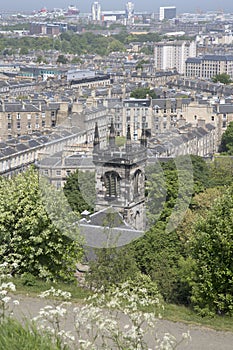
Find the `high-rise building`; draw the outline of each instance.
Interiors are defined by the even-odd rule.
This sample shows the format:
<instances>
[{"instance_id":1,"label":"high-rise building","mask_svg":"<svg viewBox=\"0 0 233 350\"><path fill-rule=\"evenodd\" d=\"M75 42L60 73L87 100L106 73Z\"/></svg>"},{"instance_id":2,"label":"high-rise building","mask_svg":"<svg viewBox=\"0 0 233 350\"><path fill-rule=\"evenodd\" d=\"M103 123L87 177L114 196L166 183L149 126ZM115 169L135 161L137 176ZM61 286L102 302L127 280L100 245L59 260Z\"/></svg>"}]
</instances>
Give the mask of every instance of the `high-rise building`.
<instances>
[{"instance_id":1,"label":"high-rise building","mask_svg":"<svg viewBox=\"0 0 233 350\"><path fill-rule=\"evenodd\" d=\"M162 21L167 19L171 19L176 18L176 7L174 6L171 6L167 7L160 7L159 16L159 20Z\"/></svg>"},{"instance_id":2,"label":"high-rise building","mask_svg":"<svg viewBox=\"0 0 233 350\"><path fill-rule=\"evenodd\" d=\"M94 2L92 5L92 20L95 21L101 21L101 6L99 2Z\"/></svg>"},{"instance_id":3,"label":"high-rise building","mask_svg":"<svg viewBox=\"0 0 233 350\"><path fill-rule=\"evenodd\" d=\"M177 40L175 41L168 41L160 42L155 44L154 53L155 68L159 70L163 70L176 69L178 73L185 74L185 63L188 57L196 57L196 43L193 41Z\"/></svg>"},{"instance_id":4,"label":"high-rise building","mask_svg":"<svg viewBox=\"0 0 233 350\"><path fill-rule=\"evenodd\" d=\"M132 25L134 22L134 3L130 2L127 2L126 5L125 10L126 20L126 24L128 25Z\"/></svg>"}]
</instances>

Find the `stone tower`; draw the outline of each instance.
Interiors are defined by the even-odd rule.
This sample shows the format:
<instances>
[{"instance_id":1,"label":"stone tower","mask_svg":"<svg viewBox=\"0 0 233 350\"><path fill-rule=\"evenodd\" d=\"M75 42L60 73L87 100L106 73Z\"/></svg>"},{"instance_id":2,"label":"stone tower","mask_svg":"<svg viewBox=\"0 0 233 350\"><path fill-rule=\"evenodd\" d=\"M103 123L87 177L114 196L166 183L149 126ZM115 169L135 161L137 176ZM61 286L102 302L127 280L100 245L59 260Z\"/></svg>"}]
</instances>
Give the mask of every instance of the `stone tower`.
<instances>
[{"instance_id":1,"label":"stone tower","mask_svg":"<svg viewBox=\"0 0 233 350\"><path fill-rule=\"evenodd\" d=\"M128 125L126 143L124 147L117 147L115 143L115 133L113 121L111 123L108 146L102 149L99 142L98 129L96 124L94 139L93 161L96 168L96 203L95 210L98 211L108 207L112 207L122 214L125 221L132 227L138 230L145 230L145 167L147 158L147 154L145 133L143 131L141 143L132 143L130 133L130 129Z\"/></svg>"}]
</instances>

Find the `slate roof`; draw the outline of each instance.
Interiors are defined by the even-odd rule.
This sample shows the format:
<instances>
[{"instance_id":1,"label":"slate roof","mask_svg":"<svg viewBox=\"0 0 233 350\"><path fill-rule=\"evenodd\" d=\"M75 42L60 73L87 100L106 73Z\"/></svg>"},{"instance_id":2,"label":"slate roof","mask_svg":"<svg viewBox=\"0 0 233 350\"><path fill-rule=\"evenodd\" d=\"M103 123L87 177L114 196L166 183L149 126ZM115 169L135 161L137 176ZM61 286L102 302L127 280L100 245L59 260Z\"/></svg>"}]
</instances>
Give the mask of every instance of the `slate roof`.
<instances>
[{"instance_id":1,"label":"slate roof","mask_svg":"<svg viewBox=\"0 0 233 350\"><path fill-rule=\"evenodd\" d=\"M233 113L233 105L231 104L219 104L219 113Z\"/></svg>"},{"instance_id":2,"label":"slate roof","mask_svg":"<svg viewBox=\"0 0 233 350\"><path fill-rule=\"evenodd\" d=\"M80 234L84 239L84 246L92 248L98 248L116 246L118 247L123 246L143 236L144 231L139 231L129 226L123 219L121 215L118 211L111 207L109 207L90 215L88 219L81 219L79 223Z\"/></svg>"}]
</instances>

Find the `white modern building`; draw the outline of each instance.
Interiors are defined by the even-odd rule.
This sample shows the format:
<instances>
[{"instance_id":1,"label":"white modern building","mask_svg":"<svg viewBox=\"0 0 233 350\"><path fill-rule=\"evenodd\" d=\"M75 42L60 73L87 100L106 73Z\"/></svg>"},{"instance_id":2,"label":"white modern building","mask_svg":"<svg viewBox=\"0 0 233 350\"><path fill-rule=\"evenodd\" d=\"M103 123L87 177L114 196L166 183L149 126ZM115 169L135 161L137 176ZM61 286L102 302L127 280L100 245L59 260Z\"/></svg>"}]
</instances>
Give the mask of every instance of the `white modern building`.
<instances>
[{"instance_id":1,"label":"white modern building","mask_svg":"<svg viewBox=\"0 0 233 350\"><path fill-rule=\"evenodd\" d=\"M185 63L188 57L196 57L196 45L195 41L176 40L174 41L168 41L160 42L155 44L154 53L155 68L159 70L164 70L175 69L181 74L185 74Z\"/></svg>"},{"instance_id":2,"label":"white modern building","mask_svg":"<svg viewBox=\"0 0 233 350\"><path fill-rule=\"evenodd\" d=\"M126 19L126 23L127 25L131 25L134 24L134 3L130 2L127 2L126 5L125 11Z\"/></svg>"},{"instance_id":3,"label":"white modern building","mask_svg":"<svg viewBox=\"0 0 233 350\"><path fill-rule=\"evenodd\" d=\"M95 21L101 21L101 6L99 2L94 2L92 5L92 20Z\"/></svg>"},{"instance_id":4,"label":"white modern building","mask_svg":"<svg viewBox=\"0 0 233 350\"><path fill-rule=\"evenodd\" d=\"M162 21L164 20L176 18L176 7L174 6L170 6L168 7L160 7L159 12L159 20Z\"/></svg>"}]
</instances>

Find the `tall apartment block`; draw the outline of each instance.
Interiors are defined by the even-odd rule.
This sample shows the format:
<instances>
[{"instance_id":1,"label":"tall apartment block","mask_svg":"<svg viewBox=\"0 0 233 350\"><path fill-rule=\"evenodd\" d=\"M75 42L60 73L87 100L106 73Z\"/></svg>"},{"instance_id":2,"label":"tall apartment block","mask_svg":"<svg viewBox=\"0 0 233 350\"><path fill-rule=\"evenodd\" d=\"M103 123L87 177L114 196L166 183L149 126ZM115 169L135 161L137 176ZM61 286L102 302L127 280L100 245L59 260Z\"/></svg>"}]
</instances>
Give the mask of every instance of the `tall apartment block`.
<instances>
[{"instance_id":1,"label":"tall apartment block","mask_svg":"<svg viewBox=\"0 0 233 350\"><path fill-rule=\"evenodd\" d=\"M99 2L94 2L92 5L92 9L91 7L92 13L92 20L95 21L101 21L101 6Z\"/></svg>"},{"instance_id":2,"label":"tall apartment block","mask_svg":"<svg viewBox=\"0 0 233 350\"><path fill-rule=\"evenodd\" d=\"M126 5L125 9L126 19L126 24L128 25L132 25L134 22L134 3L130 2L127 2Z\"/></svg>"},{"instance_id":3,"label":"tall apartment block","mask_svg":"<svg viewBox=\"0 0 233 350\"><path fill-rule=\"evenodd\" d=\"M185 74L185 63L188 57L196 57L196 43L193 41L177 40L175 41L167 42L167 41L156 43L154 49L154 56L155 68L159 70L164 70L175 69L181 74Z\"/></svg>"},{"instance_id":4,"label":"tall apartment block","mask_svg":"<svg viewBox=\"0 0 233 350\"><path fill-rule=\"evenodd\" d=\"M160 7L159 12L159 20L162 21L167 19L171 19L176 18L176 7L174 6L171 6L167 7Z\"/></svg>"}]
</instances>

